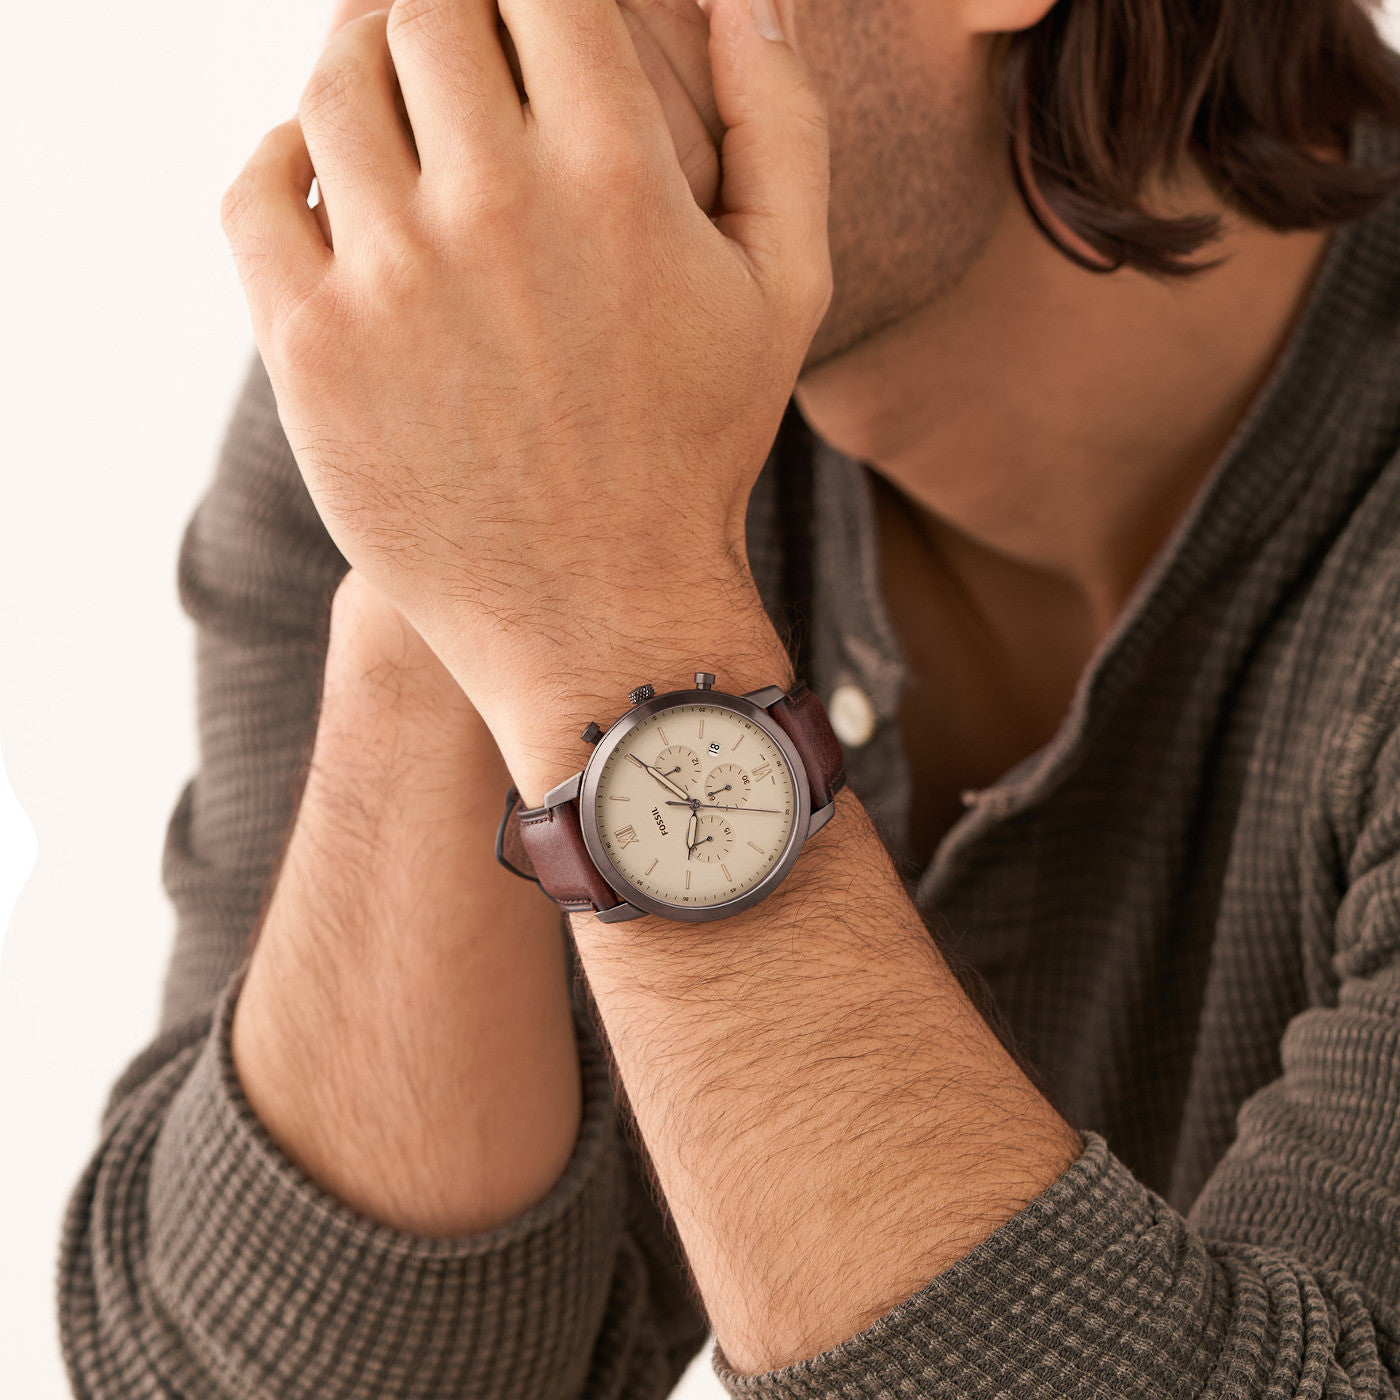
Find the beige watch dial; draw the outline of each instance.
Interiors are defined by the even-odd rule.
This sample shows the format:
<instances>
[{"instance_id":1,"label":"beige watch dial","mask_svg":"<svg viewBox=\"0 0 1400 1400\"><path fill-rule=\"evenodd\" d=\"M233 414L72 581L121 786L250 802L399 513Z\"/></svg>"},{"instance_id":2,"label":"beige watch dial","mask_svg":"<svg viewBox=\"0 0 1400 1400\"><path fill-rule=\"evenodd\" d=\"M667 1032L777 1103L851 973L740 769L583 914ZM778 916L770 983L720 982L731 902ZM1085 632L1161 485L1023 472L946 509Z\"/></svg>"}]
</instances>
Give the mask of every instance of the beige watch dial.
<instances>
[{"instance_id":1,"label":"beige watch dial","mask_svg":"<svg viewBox=\"0 0 1400 1400\"><path fill-rule=\"evenodd\" d=\"M775 743L757 723L732 711L698 703L665 708L634 726L608 756L598 778L594 813L603 848L622 876L651 898L678 905L712 906L741 896L753 888L774 868L788 846L798 805L792 770Z\"/></svg>"}]
</instances>

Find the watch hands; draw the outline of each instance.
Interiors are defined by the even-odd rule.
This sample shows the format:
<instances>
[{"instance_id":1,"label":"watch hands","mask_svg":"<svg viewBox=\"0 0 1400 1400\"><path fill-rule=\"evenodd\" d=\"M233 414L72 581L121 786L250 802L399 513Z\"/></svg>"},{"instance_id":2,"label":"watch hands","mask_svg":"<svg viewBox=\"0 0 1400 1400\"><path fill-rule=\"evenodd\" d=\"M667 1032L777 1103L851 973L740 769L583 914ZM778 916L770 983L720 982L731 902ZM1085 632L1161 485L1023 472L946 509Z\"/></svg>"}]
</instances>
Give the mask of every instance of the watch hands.
<instances>
[{"instance_id":1,"label":"watch hands","mask_svg":"<svg viewBox=\"0 0 1400 1400\"><path fill-rule=\"evenodd\" d=\"M739 805L728 806L723 805L699 803L692 800L687 802L675 801L668 801L662 805L681 806L689 806L698 811L710 810L732 812L750 812L758 814L782 814L778 809L760 809Z\"/></svg>"},{"instance_id":2,"label":"watch hands","mask_svg":"<svg viewBox=\"0 0 1400 1400\"><path fill-rule=\"evenodd\" d=\"M687 857L688 861L693 854L696 845L695 840L698 827L698 814L692 807L686 833Z\"/></svg>"},{"instance_id":3,"label":"watch hands","mask_svg":"<svg viewBox=\"0 0 1400 1400\"><path fill-rule=\"evenodd\" d=\"M678 784L662 773L633 754L628 754L628 758L648 773L666 788L682 797L687 797L685 790Z\"/></svg>"},{"instance_id":4,"label":"watch hands","mask_svg":"<svg viewBox=\"0 0 1400 1400\"><path fill-rule=\"evenodd\" d=\"M709 798L711 803L715 802L718 795L726 791L732 791L733 784L727 784L723 787L713 792L706 792Z\"/></svg>"}]
</instances>

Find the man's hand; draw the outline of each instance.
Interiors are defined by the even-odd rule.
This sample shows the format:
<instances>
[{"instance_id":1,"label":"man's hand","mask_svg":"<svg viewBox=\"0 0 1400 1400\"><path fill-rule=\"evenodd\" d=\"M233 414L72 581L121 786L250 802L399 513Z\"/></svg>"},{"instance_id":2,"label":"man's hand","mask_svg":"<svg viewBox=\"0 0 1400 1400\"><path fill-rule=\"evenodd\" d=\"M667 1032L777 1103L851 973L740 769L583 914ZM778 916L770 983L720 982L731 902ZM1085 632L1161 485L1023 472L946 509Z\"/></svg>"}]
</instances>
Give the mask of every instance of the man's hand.
<instances>
[{"instance_id":1,"label":"man's hand","mask_svg":"<svg viewBox=\"0 0 1400 1400\"><path fill-rule=\"evenodd\" d=\"M400 0L387 15L357 19L334 35L294 121L272 132L227 196L225 218L290 443L324 520L345 555L408 616L480 708L529 798L559 771L570 714L547 736L540 728L575 696L611 691L658 655L698 662L722 632L770 658L780 655L748 575L743 536L746 503L829 295L824 114L793 49L759 31L747 0L713 0L709 56L725 131L719 215L712 222L694 203L654 94L614 0L502 0L529 99L523 108L498 38L492 0ZM315 168L335 247L328 249L302 197ZM398 117L396 75L413 140Z\"/></svg>"},{"instance_id":2,"label":"man's hand","mask_svg":"<svg viewBox=\"0 0 1400 1400\"><path fill-rule=\"evenodd\" d=\"M718 148L724 131L715 102L708 57L708 23L696 0L617 0L633 37L639 61L659 100L682 169L699 208L713 212L719 186ZM340 0L333 12L331 33L350 21L384 8L382 0ZM498 25L503 48L519 85L519 64L508 31Z\"/></svg>"}]
</instances>

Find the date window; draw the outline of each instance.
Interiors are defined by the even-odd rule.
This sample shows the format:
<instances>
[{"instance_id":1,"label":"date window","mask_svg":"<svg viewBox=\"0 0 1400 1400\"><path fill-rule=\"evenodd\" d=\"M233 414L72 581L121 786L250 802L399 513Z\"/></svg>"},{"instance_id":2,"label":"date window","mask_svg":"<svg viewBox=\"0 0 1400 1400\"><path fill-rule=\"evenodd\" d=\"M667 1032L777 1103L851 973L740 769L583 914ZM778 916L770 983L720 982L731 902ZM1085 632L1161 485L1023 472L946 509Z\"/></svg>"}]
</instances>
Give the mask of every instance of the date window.
<instances>
[{"instance_id":1,"label":"date window","mask_svg":"<svg viewBox=\"0 0 1400 1400\"><path fill-rule=\"evenodd\" d=\"M708 752L711 757L717 756L721 750L721 744L717 741L712 741L708 746Z\"/></svg>"}]
</instances>

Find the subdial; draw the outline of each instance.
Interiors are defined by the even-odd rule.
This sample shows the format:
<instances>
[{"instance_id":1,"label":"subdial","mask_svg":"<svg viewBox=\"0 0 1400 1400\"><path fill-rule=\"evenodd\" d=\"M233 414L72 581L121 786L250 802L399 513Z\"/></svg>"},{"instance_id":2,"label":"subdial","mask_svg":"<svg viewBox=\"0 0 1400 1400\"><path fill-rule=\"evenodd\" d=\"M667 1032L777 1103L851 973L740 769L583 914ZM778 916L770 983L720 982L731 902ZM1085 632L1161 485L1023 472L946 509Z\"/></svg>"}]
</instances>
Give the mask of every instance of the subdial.
<instances>
[{"instance_id":1,"label":"subdial","mask_svg":"<svg viewBox=\"0 0 1400 1400\"><path fill-rule=\"evenodd\" d=\"M685 746L673 745L660 752L652 765L663 775L689 792L701 773L701 759L695 751Z\"/></svg>"},{"instance_id":2,"label":"subdial","mask_svg":"<svg viewBox=\"0 0 1400 1400\"><path fill-rule=\"evenodd\" d=\"M726 820L719 815L707 814L698 817L693 845L690 852L692 858L703 863L717 863L726 859L732 850L734 837L732 829Z\"/></svg>"},{"instance_id":3,"label":"subdial","mask_svg":"<svg viewBox=\"0 0 1400 1400\"><path fill-rule=\"evenodd\" d=\"M725 806L740 806L747 803L752 791L752 779L746 770L735 764L721 764L714 768L706 778L703 789L705 802Z\"/></svg>"}]
</instances>

